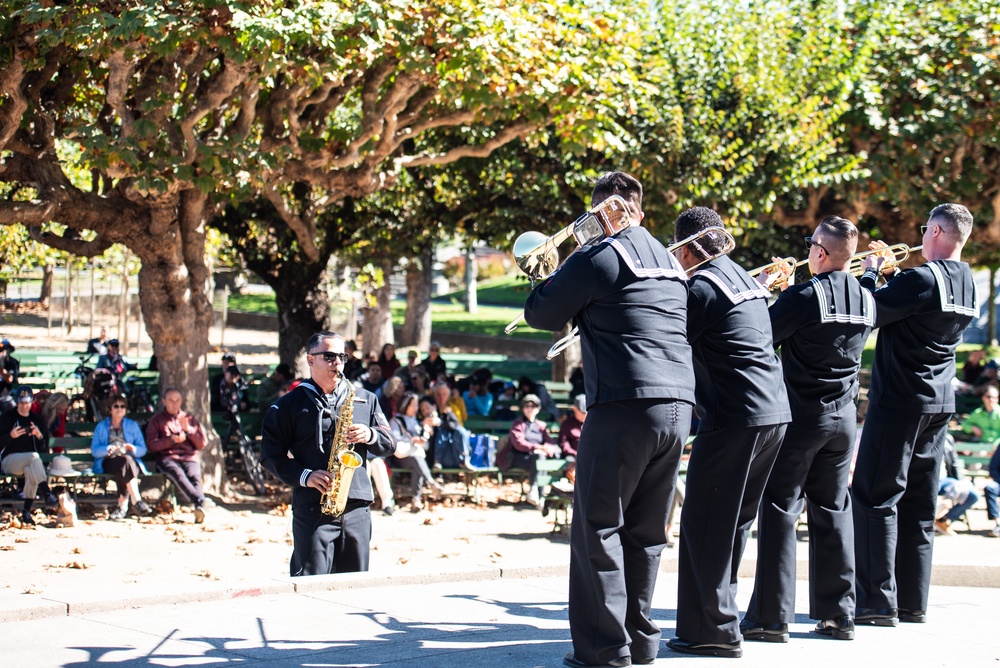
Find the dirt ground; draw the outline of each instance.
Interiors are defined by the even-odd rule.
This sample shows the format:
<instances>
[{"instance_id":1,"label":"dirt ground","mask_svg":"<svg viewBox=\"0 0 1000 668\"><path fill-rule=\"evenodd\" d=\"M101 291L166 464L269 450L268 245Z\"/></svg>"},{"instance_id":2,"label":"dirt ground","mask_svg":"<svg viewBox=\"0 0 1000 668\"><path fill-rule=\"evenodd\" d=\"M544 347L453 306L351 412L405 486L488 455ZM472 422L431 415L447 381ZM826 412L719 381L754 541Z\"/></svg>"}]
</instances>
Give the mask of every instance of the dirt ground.
<instances>
[{"instance_id":1,"label":"dirt ground","mask_svg":"<svg viewBox=\"0 0 1000 668\"><path fill-rule=\"evenodd\" d=\"M0 596L67 596L116 591L124 585L152 591L179 591L287 576L291 548L289 494L277 485L267 499L240 495L241 482L234 478L233 492L225 499L215 499L204 524L195 526L191 510L165 508L157 517L116 521L105 520L106 510L80 506L78 523L70 528L57 528L54 516L35 511L38 526L19 528L15 513L0 511ZM539 510L519 502L519 484L485 484L479 506L464 498L464 485L446 481L446 493L417 513L410 512L403 497L394 515L386 516L374 505L370 571L386 573L444 571L511 563L520 565L569 563L568 539L561 533L552 533L552 515L545 519ZM63 335L54 321L52 337L47 334L44 315L0 313L0 336L8 338L19 348L81 350L90 326L78 326L72 337ZM225 334L226 349L234 351L241 364L276 363L277 332L228 329ZM95 329L104 323L115 336L113 319L97 320ZM221 333L215 327L209 341L219 343ZM145 355L149 354L148 338L144 340Z\"/></svg>"}]
</instances>

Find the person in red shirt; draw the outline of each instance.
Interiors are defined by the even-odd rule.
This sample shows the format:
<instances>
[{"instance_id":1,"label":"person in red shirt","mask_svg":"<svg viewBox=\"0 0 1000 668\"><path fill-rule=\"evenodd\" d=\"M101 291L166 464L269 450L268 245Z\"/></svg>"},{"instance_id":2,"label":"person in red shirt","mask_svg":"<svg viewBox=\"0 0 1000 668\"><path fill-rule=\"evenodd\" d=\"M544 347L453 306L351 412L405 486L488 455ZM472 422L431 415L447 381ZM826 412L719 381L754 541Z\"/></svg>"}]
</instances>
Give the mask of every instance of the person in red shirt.
<instances>
[{"instance_id":1,"label":"person in red shirt","mask_svg":"<svg viewBox=\"0 0 1000 668\"><path fill-rule=\"evenodd\" d=\"M203 523L205 518L203 505L205 500L202 484L199 454L206 444L204 432L196 417L182 410L183 396L177 388L168 388L163 395L163 410L152 417L146 429L146 442L148 451L156 455L158 468L194 505L195 523Z\"/></svg>"}]
</instances>

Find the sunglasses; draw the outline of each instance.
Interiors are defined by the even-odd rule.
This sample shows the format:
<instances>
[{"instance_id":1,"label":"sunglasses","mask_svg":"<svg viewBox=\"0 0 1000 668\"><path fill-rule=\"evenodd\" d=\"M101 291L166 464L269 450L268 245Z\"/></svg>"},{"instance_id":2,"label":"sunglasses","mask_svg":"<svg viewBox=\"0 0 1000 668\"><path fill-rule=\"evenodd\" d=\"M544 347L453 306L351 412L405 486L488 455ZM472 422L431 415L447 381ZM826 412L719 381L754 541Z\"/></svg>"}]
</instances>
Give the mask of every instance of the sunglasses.
<instances>
[{"instance_id":1,"label":"sunglasses","mask_svg":"<svg viewBox=\"0 0 1000 668\"><path fill-rule=\"evenodd\" d=\"M349 359L349 355L346 353L322 352L315 352L310 354L316 357L321 357L326 363L331 364L336 361L338 361L343 364Z\"/></svg>"},{"instance_id":2,"label":"sunglasses","mask_svg":"<svg viewBox=\"0 0 1000 668\"><path fill-rule=\"evenodd\" d=\"M110 408L115 409L127 409L127 406L123 404L115 404Z\"/></svg>"},{"instance_id":3,"label":"sunglasses","mask_svg":"<svg viewBox=\"0 0 1000 668\"><path fill-rule=\"evenodd\" d=\"M813 237L810 236L805 238L805 242L808 248L815 246L821 249L825 252L829 254L828 249L821 244L813 241Z\"/></svg>"}]
</instances>

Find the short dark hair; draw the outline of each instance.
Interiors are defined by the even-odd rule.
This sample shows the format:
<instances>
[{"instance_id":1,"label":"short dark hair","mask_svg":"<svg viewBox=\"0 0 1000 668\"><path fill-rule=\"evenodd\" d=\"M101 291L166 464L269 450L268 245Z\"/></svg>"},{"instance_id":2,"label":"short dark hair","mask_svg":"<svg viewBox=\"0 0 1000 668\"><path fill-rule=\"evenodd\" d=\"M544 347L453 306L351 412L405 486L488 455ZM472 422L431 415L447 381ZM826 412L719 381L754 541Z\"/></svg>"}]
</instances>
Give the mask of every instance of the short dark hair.
<instances>
[{"instance_id":1,"label":"short dark hair","mask_svg":"<svg viewBox=\"0 0 1000 668\"><path fill-rule=\"evenodd\" d=\"M935 207L930 213L928 222L939 225L948 233L959 236L962 243L967 240L973 228L973 217L969 209L962 205L954 203L947 203Z\"/></svg>"},{"instance_id":2,"label":"short dark hair","mask_svg":"<svg viewBox=\"0 0 1000 668\"><path fill-rule=\"evenodd\" d=\"M292 374L291 370L288 364L284 363L280 363L275 369L275 373L279 374L286 378L291 378Z\"/></svg>"},{"instance_id":3,"label":"short dark hair","mask_svg":"<svg viewBox=\"0 0 1000 668\"><path fill-rule=\"evenodd\" d=\"M832 246L828 250L836 254L832 259L839 262L845 261L855 253L857 248L858 229L851 221L834 215L830 215L823 218L816 229L821 228L825 239L828 235L831 239L826 245Z\"/></svg>"},{"instance_id":4,"label":"short dark hair","mask_svg":"<svg viewBox=\"0 0 1000 668\"><path fill-rule=\"evenodd\" d=\"M643 191L641 183L634 177L624 172L618 171L604 173L596 182L593 188L591 199L591 208L613 195L621 196L634 209L633 213L637 215L642 213L642 203Z\"/></svg>"},{"instance_id":5,"label":"short dark hair","mask_svg":"<svg viewBox=\"0 0 1000 668\"><path fill-rule=\"evenodd\" d=\"M322 331L312 335L308 340L306 346L307 354L313 354L313 350L325 340L330 338L337 339L343 339L341 335L328 331Z\"/></svg>"},{"instance_id":6,"label":"short dark hair","mask_svg":"<svg viewBox=\"0 0 1000 668\"><path fill-rule=\"evenodd\" d=\"M683 211L675 221L675 240L680 241L694 235L703 230L714 227L724 229L724 224L720 215L712 209L700 206L696 206ZM699 252L694 246L689 246L698 256L705 257L705 253L713 255L723 251L723 242L721 237L717 239L707 235L699 240L697 246L705 252Z\"/></svg>"}]
</instances>

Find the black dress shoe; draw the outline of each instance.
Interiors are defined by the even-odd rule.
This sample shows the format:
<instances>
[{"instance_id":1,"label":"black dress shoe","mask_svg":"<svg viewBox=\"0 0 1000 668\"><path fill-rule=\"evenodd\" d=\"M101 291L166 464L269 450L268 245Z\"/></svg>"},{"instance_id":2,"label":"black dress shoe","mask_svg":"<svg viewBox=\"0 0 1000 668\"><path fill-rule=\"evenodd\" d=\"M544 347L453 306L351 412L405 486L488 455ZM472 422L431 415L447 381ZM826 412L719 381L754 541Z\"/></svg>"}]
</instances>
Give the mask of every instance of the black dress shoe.
<instances>
[{"instance_id":1,"label":"black dress shoe","mask_svg":"<svg viewBox=\"0 0 1000 668\"><path fill-rule=\"evenodd\" d=\"M903 609L899 609L898 614L899 621L910 623L926 623L926 611L912 611Z\"/></svg>"},{"instance_id":2,"label":"black dress shoe","mask_svg":"<svg viewBox=\"0 0 1000 668\"><path fill-rule=\"evenodd\" d=\"M816 633L841 640L853 640L855 636L855 622L850 616L841 616L836 618L821 620L814 629Z\"/></svg>"},{"instance_id":3,"label":"black dress shoe","mask_svg":"<svg viewBox=\"0 0 1000 668\"><path fill-rule=\"evenodd\" d=\"M740 631L744 640L751 640L780 643L787 643L789 639L788 627L787 623L779 623L763 624L750 619L744 619L740 624Z\"/></svg>"},{"instance_id":4,"label":"black dress shoe","mask_svg":"<svg viewBox=\"0 0 1000 668\"><path fill-rule=\"evenodd\" d=\"M897 609L893 608L869 609L871 608L857 608L855 618L857 624L865 624L878 626L893 627L898 626L898 613Z\"/></svg>"},{"instance_id":5,"label":"black dress shoe","mask_svg":"<svg viewBox=\"0 0 1000 668\"><path fill-rule=\"evenodd\" d=\"M678 652L686 654L702 656L713 656L729 658L738 658L742 657L741 643L695 643L684 640L680 638L674 638L666 642L668 647Z\"/></svg>"},{"instance_id":6,"label":"black dress shoe","mask_svg":"<svg viewBox=\"0 0 1000 668\"><path fill-rule=\"evenodd\" d=\"M572 651L564 655L563 663L572 668L597 667L609 667L618 668L631 666L631 659L627 656L617 658L607 663L599 664L592 664L583 662L577 659Z\"/></svg>"}]
</instances>

